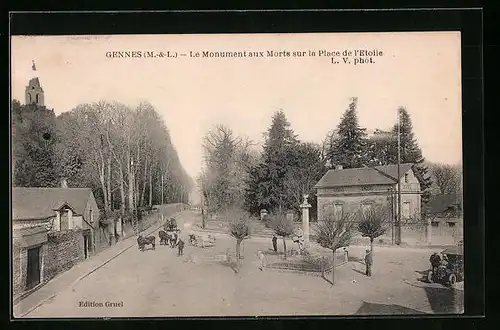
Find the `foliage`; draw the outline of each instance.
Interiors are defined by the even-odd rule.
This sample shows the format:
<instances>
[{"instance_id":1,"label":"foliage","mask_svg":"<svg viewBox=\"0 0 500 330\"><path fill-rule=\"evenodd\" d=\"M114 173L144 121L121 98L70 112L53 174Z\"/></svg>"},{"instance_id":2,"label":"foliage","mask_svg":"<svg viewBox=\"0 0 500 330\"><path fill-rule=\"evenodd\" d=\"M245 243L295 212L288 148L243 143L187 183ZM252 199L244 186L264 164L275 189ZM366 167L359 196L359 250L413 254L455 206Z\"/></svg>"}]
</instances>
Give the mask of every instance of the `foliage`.
<instances>
[{"instance_id":1,"label":"foliage","mask_svg":"<svg viewBox=\"0 0 500 330\"><path fill-rule=\"evenodd\" d=\"M224 213L224 217L229 221L229 234L238 241L241 241L245 239L250 237L251 231L250 220L250 216L245 212L236 208L231 208Z\"/></svg>"},{"instance_id":2,"label":"foliage","mask_svg":"<svg viewBox=\"0 0 500 330\"><path fill-rule=\"evenodd\" d=\"M450 194L459 195L458 193L461 189L461 177L462 175L460 167L451 165L443 164L431 164L431 171L433 180L437 187L440 194Z\"/></svg>"},{"instance_id":3,"label":"foliage","mask_svg":"<svg viewBox=\"0 0 500 330\"><path fill-rule=\"evenodd\" d=\"M271 227L274 231L277 236L278 236L285 237L283 238L289 237L294 233L295 229L295 225L293 221L287 217L285 213L281 212L277 212L271 216Z\"/></svg>"},{"instance_id":4,"label":"foliage","mask_svg":"<svg viewBox=\"0 0 500 330\"><path fill-rule=\"evenodd\" d=\"M57 142L54 111L35 104L25 105L21 105L17 100L13 100L12 105L12 162L13 186L36 187L52 187L58 185L58 179L56 171L56 159L54 147Z\"/></svg>"},{"instance_id":5,"label":"foliage","mask_svg":"<svg viewBox=\"0 0 500 330\"><path fill-rule=\"evenodd\" d=\"M255 162L256 156L251 149L253 143L249 140L235 135L231 129L222 125L215 125L205 136L203 142L203 147L205 154L205 168L199 179L200 187L204 202L211 213L220 212L232 207L242 208L249 166Z\"/></svg>"},{"instance_id":6,"label":"foliage","mask_svg":"<svg viewBox=\"0 0 500 330\"><path fill-rule=\"evenodd\" d=\"M365 210L360 210L357 215L358 216L357 227L358 231L362 234L362 237L369 237L371 242L376 238L384 234L389 229L390 221L390 212L385 205L373 204L369 209Z\"/></svg>"},{"instance_id":7,"label":"foliage","mask_svg":"<svg viewBox=\"0 0 500 330\"><path fill-rule=\"evenodd\" d=\"M337 213L330 211L325 213L323 221L319 221L316 228L317 242L323 247L332 250L334 253L338 248L348 246L353 235L355 224L355 218L353 214L346 212L339 217Z\"/></svg>"},{"instance_id":8,"label":"foliage","mask_svg":"<svg viewBox=\"0 0 500 330\"><path fill-rule=\"evenodd\" d=\"M137 207L161 203L162 178L163 177L164 202L187 202L192 182L180 163L177 153L171 142L168 130L153 106L148 103L142 103L133 108L117 102L101 101L89 104L81 104L72 110L61 114L56 119L58 139L56 149L59 177L67 177L69 187L92 187L98 203L107 212L117 207L121 209L122 213L130 212Z\"/></svg>"},{"instance_id":9,"label":"foliage","mask_svg":"<svg viewBox=\"0 0 500 330\"><path fill-rule=\"evenodd\" d=\"M325 164L321 157L321 151L319 146L311 143L299 143L291 150L293 162L290 166L285 176L284 186L287 196L291 199L292 203L291 207L298 212L301 204L303 201L303 195L305 194L309 195L309 201L312 206L312 209L315 209L316 203L316 191L312 188L321 178L324 174L326 170Z\"/></svg>"},{"instance_id":10,"label":"foliage","mask_svg":"<svg viewBox=\"0 0 500 330\"><path fill-rule=\"evenodd\" d=\"M327 157L331 165L341 165L345 168L355 168L360 167L368 161L365 158L367 146L366 133L366 129L359 126L358 120L356 112L357 106L357 97L352 98L348 108L345 112L338 127L336 137L335 139L330 139L330 149L327 153Z\"/></svg>"}]
</instances>

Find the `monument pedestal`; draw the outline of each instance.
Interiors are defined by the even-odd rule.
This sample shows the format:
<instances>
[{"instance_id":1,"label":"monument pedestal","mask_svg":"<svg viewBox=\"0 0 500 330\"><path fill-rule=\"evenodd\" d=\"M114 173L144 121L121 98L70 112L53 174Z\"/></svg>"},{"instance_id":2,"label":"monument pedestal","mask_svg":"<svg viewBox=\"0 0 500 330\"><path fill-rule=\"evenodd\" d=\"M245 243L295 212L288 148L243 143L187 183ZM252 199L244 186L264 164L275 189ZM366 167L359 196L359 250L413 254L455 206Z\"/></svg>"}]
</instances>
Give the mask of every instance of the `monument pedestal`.
<instances>
[{"instance_id":1,"label":"monument pedestal","mask_svg":"<svg viewBox=\"0 0 500 330\"><path fill-rule=\"evenodd\" d=\"M309 208L312 206L307 202L308 195L304 195L304 200L302 204L300 205L302 212L302 226L304 242L304 246L307 247L305 248L310 247L309 230Z\"/></svg>"}]
</instances>

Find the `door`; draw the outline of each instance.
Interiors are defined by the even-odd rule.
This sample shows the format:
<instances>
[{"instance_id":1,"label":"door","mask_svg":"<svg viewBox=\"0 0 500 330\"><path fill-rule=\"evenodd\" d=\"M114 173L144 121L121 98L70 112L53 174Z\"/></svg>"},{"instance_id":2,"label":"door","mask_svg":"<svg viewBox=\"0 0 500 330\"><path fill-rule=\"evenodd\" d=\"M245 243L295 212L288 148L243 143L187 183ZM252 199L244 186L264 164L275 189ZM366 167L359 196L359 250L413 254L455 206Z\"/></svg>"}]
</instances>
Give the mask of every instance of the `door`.
<instances>
[{"instance_id":1,"label":"door","mask_svg":"<svg viewBox=\"0 0 500 330\"><path fill-rule=\"evenodd\" d=\"M37 248L32 248L28 249L27 264L27 282L26 289L30 289L34 287L40 283L40 247L35 247Z\"/></svg>"},{"instance_id":2,"label":"door","mask_svg":"<svg viewBox=\"0 0 500 330\"><path fill-rule=\"evenodd\" d=\"M87 235L85 235L83 236L84 240L84 256L86 260L88 257L88 252L89 240L89 236Z\"/></svg>"}]
</instances>

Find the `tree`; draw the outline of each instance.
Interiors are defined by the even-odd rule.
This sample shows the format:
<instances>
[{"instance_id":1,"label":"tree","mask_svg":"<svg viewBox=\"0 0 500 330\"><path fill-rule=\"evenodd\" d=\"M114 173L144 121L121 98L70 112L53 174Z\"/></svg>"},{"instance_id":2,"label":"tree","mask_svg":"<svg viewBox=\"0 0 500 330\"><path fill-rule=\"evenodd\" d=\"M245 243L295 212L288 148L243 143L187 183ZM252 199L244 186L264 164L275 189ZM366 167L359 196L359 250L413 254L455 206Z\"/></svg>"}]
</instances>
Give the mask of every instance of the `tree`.
<instances>
[{"instance_id":1,"label":"tree","mask_svg":"<svg viewBox=\"0 0 500 330\"><path fill-rule=\"evenodd\" d=\"M205 167L203 177L203 196L210 212L218 212L235 206L242 207L248 172L248 168L254 161L251 151L252 142L247 138L243 138L234 134L230 128L222 125L215 125L205 136L202 144L205 154Z\"/></svg>"},{"instance_id":2,"label":"tree","mask_svg":"<svg viewBox=\"0 0 500 330\"><path fill-rule=\"evenodd\" d=\"M240 262L241 244L244 240L250 236L250 218L247 213L234 208L226 211L226 216L229 221L229 233L232 237L236 239L236 270L238 273L240 266Z\"/></svg>"},{"instance_id":3,"label":"tree","mask_svg":"<svg viewBox=\"0 0 500 330\"><path fill-rule=\"evenodd\" d=\"M352 237L355 223L354 216L350 213L344 213L340 216L332 211L330 211L325 214L324 221L319 221L316 229L317 237L317 242L323 247L332 250L333 255L332 270L332 286L335 282L335 256L336 250L342 247L348 246Z\"/></svg>"},{"instance_id":4,"label":"tree","mask_svg":"<svg viewBox=\"0 0 500 330\"><path fill-rule=\"evenodd\" d=\"M358 168L367 163L366 158L366 150L367 146L366 133L366 129L359 126L358 120L356 112L357 106L357 98L351 98L351 100L349 107L345 112L338 127L336 138L331 140L331 146L328 154L330 165L341 165L345 168Z\"/></svg>"},{"instance_id":5,"label":"tree","mask_svg":"<svg viewBox=\"0 0 500 330\"><path fill-rule=\"evenodd\" d=\"M401 107L398 110L399 114L400 134L400 155L401 163L411 163L415 164L412 168L413 171L420 184L422 195L422 204L425 204L429 200L432 183L430 175L427 167L424 163L424 159L422 156L422 152L414 136L412 123L410 116L405 108ZM396 144L391 147L391 162L396 165L397 161L397 144L398 124L397 122L394 126L392 131L394 136L396 136Z\"/></svg>"},{"instance_id":6,"label":"tree","mask_svg":"<svg viewBox=\"0 0 500 330\"><path fill-rule=\"evenodd\" d=\"M362 234L362 237L368 237L370 240L370 250L373 257L373 243L376 238L386 233L389 227L390 221L390 213L385 205L373 204L369 209L365 210L360 210L358 213L358 223L357 227L358 231Z\"/></svg>"},{"instance_id":7,"label":"tree","mask_svg":"<svg viewBox=\"0 0 500 330\"><path fill-rule=\"evenodd\" d=\"M431 167L431 171L433 179L439 190L439 194L457 194L458 190L461 189L461 177L460 168L456 166L444 164L433 164Z\"/></svg>"},{"instance_id":8,"label":"tree","mask_svg":"<svg viewBox=\"0 0 500 330\"><path fill-rule=\"evenodd\" d=\"M271 226L277 236L281 236L283 238L284 256L285 260L287 257L286 242L286 238L290 237L295 231L295 226L292 219L290 219L282 212L278 212L272 216Z\"/></svg>"},{"instance_id":9,"label":"tree","mask_svg":"<svg viewBox=\"0 0 500 330\"><path fill-rule=\"evenodd\" d=\"M249 169L249 179L245 196L245 206L253 213L258 213L261 208L265 208L271 211L281 210L291 207L291 202L285 192L284 183L286 174L293 159L291 156L292 150L299 142L290 126L284 112L281 110L274 113L271 124L265 135L266 139L264 144L261 162Z\"/></svg>"},{"instance_id":10,"label":"tree","mask_svg":"<svg viewBox=\"0 0 500 330\"><path fill-rule=\"evenodd\" d=\"M287 197L293 209L299 212L299 206L302 202L304 194L308 194L310 202L314 207L316 204L316 193L313 187L321 178L324 174L326 170L325 163L321 156L321 151L320 146L312 143L301 143L292 148L290 165L285 176L284 185Z\"/></svg>"},{"instance_id":11,"label":"tree","mask_svg":"<svg viewBox=\"0 0 500 330\"><path fill-rule=\"evenodd\" d=\"M13 100L12 105L12 152L13 182L14 186L35 187L52 187L57 185L59 180L56 170L57 163L54 149L58 138L56 131L55 116L54 111L35 104L21 105L18 100Z\"/></svg>"}]
</instances>

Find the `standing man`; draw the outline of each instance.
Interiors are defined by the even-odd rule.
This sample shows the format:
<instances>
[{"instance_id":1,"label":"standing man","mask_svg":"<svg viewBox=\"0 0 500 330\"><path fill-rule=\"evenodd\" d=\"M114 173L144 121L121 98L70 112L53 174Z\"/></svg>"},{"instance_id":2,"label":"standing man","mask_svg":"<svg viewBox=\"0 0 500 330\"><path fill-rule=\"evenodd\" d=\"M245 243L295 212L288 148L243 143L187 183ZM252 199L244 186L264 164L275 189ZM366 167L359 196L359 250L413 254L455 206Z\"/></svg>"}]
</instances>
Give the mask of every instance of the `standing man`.
<instances>
[{"instance_id":1,"label":"standing man","mask_svg":"<svg viewBox=\"0 0 500 330\"><path fill-rule=\"evenodd\" d=\"M184 241L181 239L179 239L176 245L177 245L178 249L178 256L179 256L183 255Z\"/></svg>"},{"instance_id":2,"label":"standing man","mask_svg":"<svg viewBox=\"0 0 500 330\"><path fill-rule=\"evenodd\" d=\"M366 276L370 276L370 278L372 274L371 270L372 264L372 256L370 250L366 250L365 260L366 270Z\"/></svg>"},{"instance_id":3,"label":"standing man","mask_svg":"<svg viewBox=\"0 0 500 330\"><path fill-rule=\"evenodd\" d=\"M277 252L277 238L274 234L272 238L273 249L276 254Z\"/></svg>"}]
</instances>

